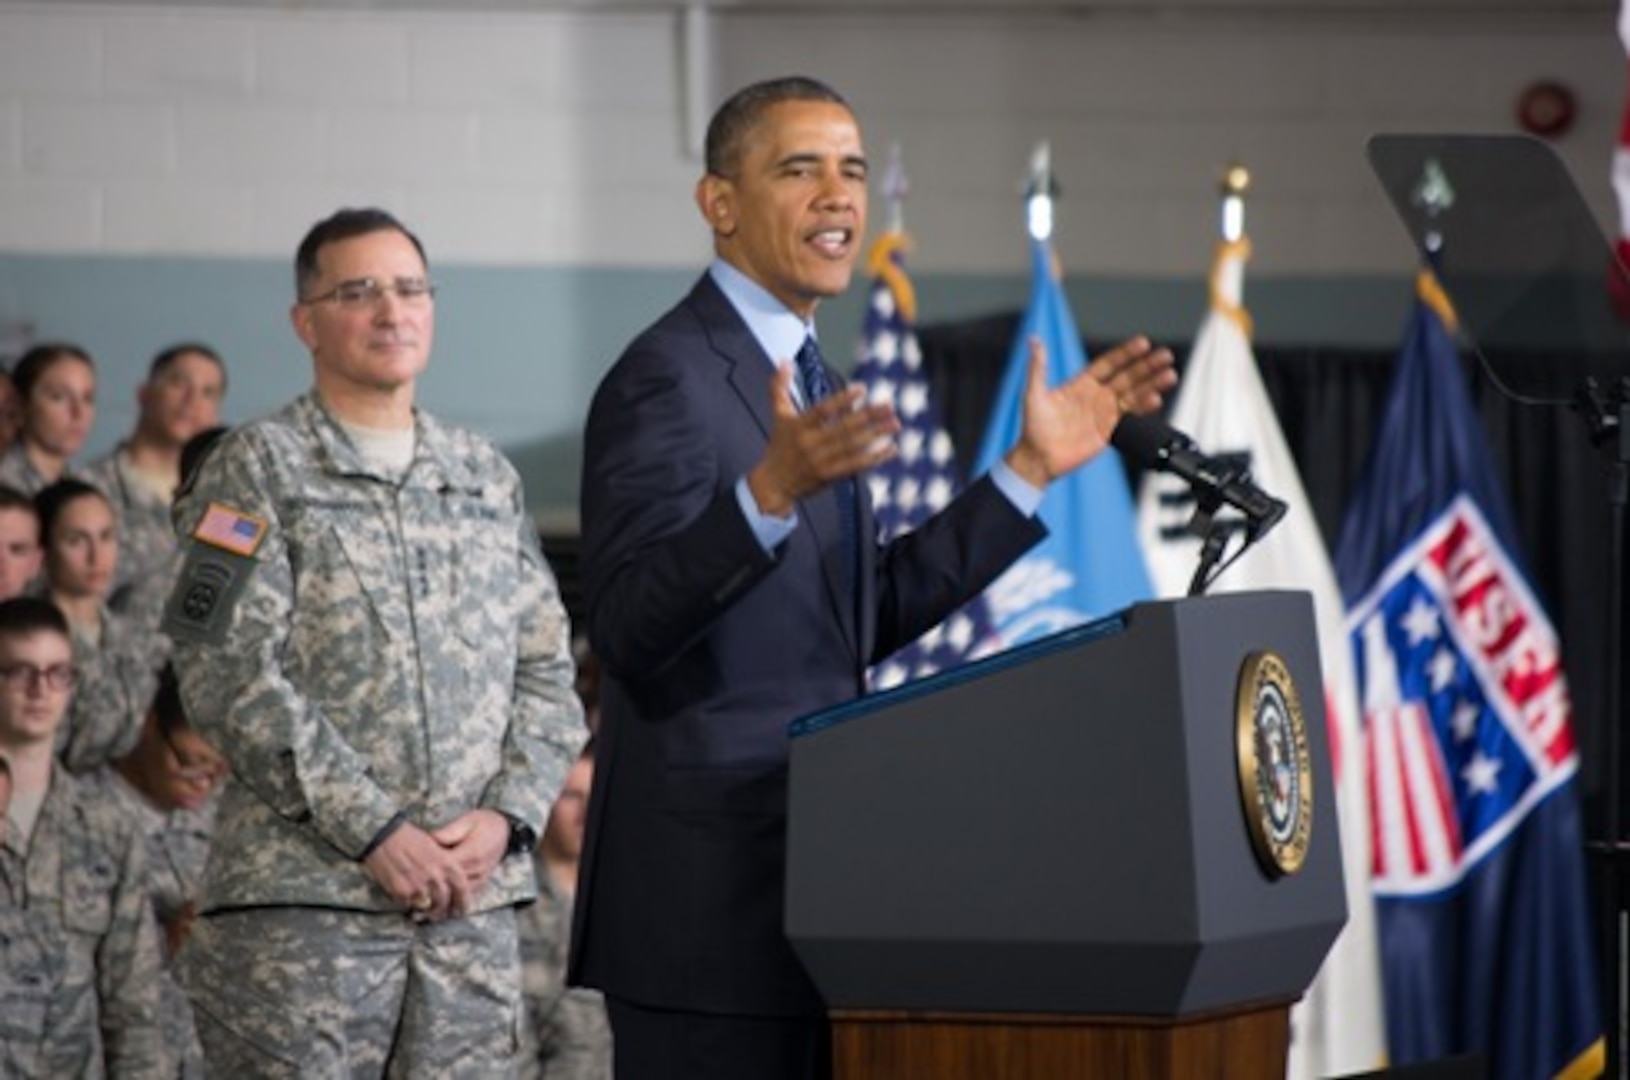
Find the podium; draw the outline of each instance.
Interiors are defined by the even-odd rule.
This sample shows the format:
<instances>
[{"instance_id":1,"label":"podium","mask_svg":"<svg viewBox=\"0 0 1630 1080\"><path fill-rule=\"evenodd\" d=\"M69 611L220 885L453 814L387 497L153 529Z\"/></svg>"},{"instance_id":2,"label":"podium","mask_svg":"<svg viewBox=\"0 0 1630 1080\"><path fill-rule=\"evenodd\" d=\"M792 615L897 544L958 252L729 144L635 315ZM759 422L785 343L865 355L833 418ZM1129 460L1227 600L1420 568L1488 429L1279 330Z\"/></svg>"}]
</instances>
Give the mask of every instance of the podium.
<instances>
[{"instance_id":1,"label":"podium","mask_svg":"<svg viewBox=\"0 0 1630 1080\"><path fill-rule=\"evenodd\" d=\"M1150 603L915 683L799 720L791 732L786 919L787 935L831 1011L837 1080L951 1080L1283 1076L1288 1042L1288 1010L1312 981L1346 917L1313 608L1305 592L1259 592ZM1285 733L1301 737L1300 756L1286 757Z\"/></svg>"}]
</instances>

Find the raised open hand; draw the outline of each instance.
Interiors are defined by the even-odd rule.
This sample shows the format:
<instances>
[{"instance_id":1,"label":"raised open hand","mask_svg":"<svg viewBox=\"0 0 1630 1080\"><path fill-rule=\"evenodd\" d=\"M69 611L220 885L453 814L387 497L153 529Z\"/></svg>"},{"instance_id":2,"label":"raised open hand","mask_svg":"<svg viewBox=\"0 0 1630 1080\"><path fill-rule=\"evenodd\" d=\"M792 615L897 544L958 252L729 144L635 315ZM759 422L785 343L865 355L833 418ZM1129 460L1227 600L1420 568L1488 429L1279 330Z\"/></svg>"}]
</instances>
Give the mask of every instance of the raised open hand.
<instances>
[{"instance_id":1,"label":"raised open hand","mask_svg":"<svg viewBox=\"0 0 1630 1080\"><path fill-rule=\"evenodd\" d=\"M1117 423L1124 414L1155 412L1177 380L1172 354L1141 337L1132 338L1096 357L1081 372L1055 388L1046 386L1046 351L1040 340L1032 336L1020 442L1007 454L1007 464L1038 489L1092 459L1106 447Z\"/></svg>"},{"instance_id":2,"label":"raised open hand","mask_svg":"<svg viewBox=\"0 0 1630 1080\"><path fill-rule=\"evenodd\" d=\"M832 483L852 477L893 457L897 451L892 437L901 427L892 405L866 403L863 388L853 385L800 412L791 398L792 365L780 364L771 385L773 425L765 454L748 475L748 486L761 511L781 518L792 512L795 503Z\"/></svg>"}]
</instances>

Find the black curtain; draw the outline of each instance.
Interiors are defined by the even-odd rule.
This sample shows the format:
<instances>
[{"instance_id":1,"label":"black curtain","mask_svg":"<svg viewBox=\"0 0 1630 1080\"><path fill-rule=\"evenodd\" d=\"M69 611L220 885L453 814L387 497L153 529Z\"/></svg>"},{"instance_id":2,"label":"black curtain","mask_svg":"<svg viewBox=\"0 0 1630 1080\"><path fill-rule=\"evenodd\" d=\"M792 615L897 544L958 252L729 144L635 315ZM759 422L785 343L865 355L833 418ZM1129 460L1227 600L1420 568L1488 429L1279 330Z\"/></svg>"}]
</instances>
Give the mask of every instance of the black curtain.
<instances>
[{"instance_id":1,"label":"black curtain","mask_svg":"<svg viewBox=\"0 0 1630 1080\"><path fill-rule=\"evenodd\" d=\"M1581 415L1565 407L1521 405L1501 395L1479 371L1471 385L1519 526L1530 582L1559 632L1575 708L1575 731L1582 748L1585 790L1593 803L1600 790L1607 675L1625 666L1623 657L1608 656L1609 462L1593 444ZM1397 350L1259 345L1254 352L1328 546L1333 551L1349 495L1363 469L1389 386ZM1015 313L919 328L924 364L937 403L966 470L976 454L1021 316ZM1538 356L1500 362L1526 364L1521 384L1564 399L1572 395L1579 365L1564 358ZM1187 344L1172 343L1181 362ZM1594 810L1588 820L1590 834L1596 835ZM1088 341L1089 356L1103 346Z\"/></svg>"}]
</instances>

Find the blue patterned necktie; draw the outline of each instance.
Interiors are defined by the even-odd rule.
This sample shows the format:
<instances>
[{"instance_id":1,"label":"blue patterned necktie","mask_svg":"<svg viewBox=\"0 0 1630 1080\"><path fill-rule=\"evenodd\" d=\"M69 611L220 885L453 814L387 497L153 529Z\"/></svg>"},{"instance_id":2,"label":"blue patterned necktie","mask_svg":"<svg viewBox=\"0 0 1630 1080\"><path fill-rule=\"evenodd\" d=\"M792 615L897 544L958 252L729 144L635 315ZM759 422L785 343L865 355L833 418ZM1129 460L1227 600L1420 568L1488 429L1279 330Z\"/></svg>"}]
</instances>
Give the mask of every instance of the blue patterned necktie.
<instances>
[{"instance_id":1,"label":"blue patterned necktie","mask_svg":"<svg viewBox=\"0 0 1630 1080\"><path fill-rule=\"evenodd\" d=\"M858 553L857 493L855 483L851 478L833 484L839 503L840 542L845 553L844 566L846 574L845 586L852 591L857 577ZM828 375L818 346L813 336L808 336L797 352L795 359L806 408L811 407L832 394L834 389Z\"/></svg>"}]
</instances>

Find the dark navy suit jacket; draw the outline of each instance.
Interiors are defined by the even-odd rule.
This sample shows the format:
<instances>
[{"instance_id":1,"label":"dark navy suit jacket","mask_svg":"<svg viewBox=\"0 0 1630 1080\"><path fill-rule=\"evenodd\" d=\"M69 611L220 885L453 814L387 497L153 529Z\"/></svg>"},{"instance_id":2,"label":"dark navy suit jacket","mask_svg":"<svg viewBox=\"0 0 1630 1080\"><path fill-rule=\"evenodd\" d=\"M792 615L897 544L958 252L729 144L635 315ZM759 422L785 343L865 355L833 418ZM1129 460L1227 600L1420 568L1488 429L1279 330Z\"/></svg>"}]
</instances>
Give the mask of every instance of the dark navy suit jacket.
<instances>
[{"instance_id":1,"label":"dark navy suit jacket","mask_svg":"<svg viewBox=\"0 0 1630 1080\"><path fill-rule=\"evenodd\" d=\"M926 632L1045 535L984 477L930 523L886 547L862 542L857 587L847 586L836 487L801 502L798 528L775 552L765 554L741 511L734 485L763 455L771 425L772 364L724 295L706 274L686 298L634 341L600 384L587 422L582 483L583 567L590 637L605 666L601 729L576 904L570 978L642 1005L722 1014L788 1016L816 1013L823 1007L782 933L788 726L793 719L862 694L865 667ZM860 483L860 536L875 536L870 505Z\"/></svg>"}]
</instances>

